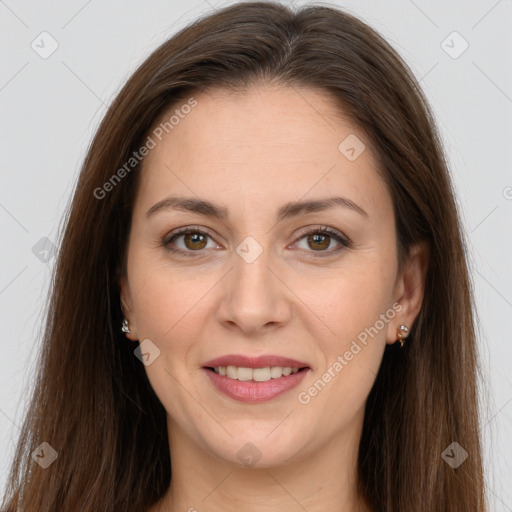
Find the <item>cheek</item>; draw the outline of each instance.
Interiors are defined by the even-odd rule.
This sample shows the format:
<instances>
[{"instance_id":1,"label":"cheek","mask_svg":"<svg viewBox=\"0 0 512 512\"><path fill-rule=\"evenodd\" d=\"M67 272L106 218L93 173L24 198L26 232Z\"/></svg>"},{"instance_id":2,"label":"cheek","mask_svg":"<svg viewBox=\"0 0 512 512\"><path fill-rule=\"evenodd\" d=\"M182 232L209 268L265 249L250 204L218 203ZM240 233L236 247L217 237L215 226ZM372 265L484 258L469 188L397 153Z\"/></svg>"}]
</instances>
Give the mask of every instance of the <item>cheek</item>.
<instances>
[{"instance_id":1,"label":"cheek","mask_svg":"<svg viewBox=\"0 0 512 512\"><path fill-rule=\"evenodd\" d=\"M386 331L388 324L381 315L385 317L389 307L385 299L384 287L377 289L375 279L359 275L357 279L351 278L337 279L335 288L330 291L328 300L322 302L321 317L324 323L329 326L328 334L316 338L316 350L322 353L322 363L313 380L308 383L309 387L300 389L299 403L304 404L304 413L310 416L321 413L323 426L334 435L341 424L349 423L365 403L379 369L386 344Z\"/></svg>"},{"instance_id":2,"label":"cheek","mask_svg":"<svg viewBox=\"0 0 512 512\"><path fill-rule=\"evenodd\" d=\"M301 291L298 292L306 304L310 305L326 327L326 341L332 346L343 347L362 332L374 325L379 319L391 306L390 299L392 295L393 274L393 262L383 257L377 257L368 251L366 254L358 253L345 262L343 266L330 276L316 277L314 281L314 286L306 279L302 281ZM379 336L385 336L385 331L379 321Z\"/></svg>"},{"instance_id":3,"label":"cheek","mask_svg":"<svg viewBox=\"0 0 512 512\"><path fill-rule=\"evenodd\" d=\"M215 282L212 278L209 284L208 273L204 273L200 276L164 264L160 261L154 261L146 255L145 257L135 258L130 280L135 312L137 319L137 328L140 334L149 338L153 337L164 343L167 338L171 338L174 332L191 323L190 319L196 318L201 309L201 303L205 295Z\"/></svg>"},{"instance_id":4,"label":"cheek","mask_svg":"<svg viewBox=\"0 0 512 512\"><path fill-rule=\"evenodd\" d=\"M389 308L384 299L385 295L380 291L375 289L375 285L364 286L351 280L346 282L340 282L340 290L333 294L331 303L325 305L323 312L324 321L334 333L318 340L322 345L321 350L326 356L326 370L330 368L331 374L335 373L341 376L336 382L352 395L361 381L371 380L372 374L377 374L385 344L388 323L390 319L386 314Z\"/></svg>"},{"instance_id":5,"label":"cheek","mask_svg":"<svg viewBox=\"0 0 512 512\"><path fill-rule=\"evenodd\" d=\"M134 308L137 321L137 332L140 340L149 339L159 348L160 354L145 370L151 385L160 401L173 418L181 418L190 413L190 395L182 391L183 382L187 384L189 391L193 393L191 381L191 362L198 362L197 339L201 336L199 331L204 322L205 313L204 308L205 302L201 300L211 286L206 285L204 279L184 278L183 273L156 265L149 268L149 264L143 271L141 266L131 274L131 288L134 300ZM192 415L201 416L201 411L197 408Z\"/></svg>"},{"instance_id":6,"label":"cheek","mask_svg":"<svg viewBox=\"0 0 512 512\"><path fill-rule=\"evenodd\" d=\"M324 354L323 367L319 369L320 377L318 396L318 406L325 400L326 410L332 410L329 405L337 404L342 408L359 407L365 399L370 390L380 365L386 344L386 336L389 323L395 315L390 299L393 280L393 262L384 258L365 256L360 254L354 264L337 273L336 278L325 278L322 286L315 287L317 294L309 293L309 302L327 327L325 336L319 336L316 340L319 349ZM331 390L326 392L320 391L324 385ZM321 296L318 290L324 290ZM315 283L322 285L317 279Z\"/></svg>"}]
</instances>

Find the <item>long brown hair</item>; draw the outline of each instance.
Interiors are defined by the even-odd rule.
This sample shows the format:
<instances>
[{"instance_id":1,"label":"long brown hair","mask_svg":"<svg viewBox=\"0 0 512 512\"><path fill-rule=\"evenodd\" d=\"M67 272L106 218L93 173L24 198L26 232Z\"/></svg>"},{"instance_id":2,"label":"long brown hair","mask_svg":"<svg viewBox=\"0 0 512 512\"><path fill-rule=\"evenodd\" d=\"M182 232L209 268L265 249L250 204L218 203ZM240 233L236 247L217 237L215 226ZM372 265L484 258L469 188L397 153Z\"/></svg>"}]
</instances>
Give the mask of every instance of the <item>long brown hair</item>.
<instances>
[{"instance_id":1,"label":"long brown hair","mask_svg":"<svg viewBox=\"0 0 512 512\"><path fill-rule=\"evenodd\" d=\"M477 383L478 375L473 295L468 269L466 246L442 145L431 110L413 74L392 47L364 22L336 8L311 4L296 10L271 2L238 3L198 19L157 48L133 74L109 108L88 150L65 223L53 280L38 369L31 398L13 462L2 510L59 512L144 511L163 495L172 479L164 409L152 390L143 366L133 353L136 343L127 341L120 329L121 315L118 279L124 268L127 242L140 162L109 187L104 186L143 144L155 121L174 104L212 86L242 91L259 81L312 88L329 93L341 112L368 136L393 199L400 263L411 246L422 239L431 249L423 305L403 350L387 347L374 385L368 397L357 468L359 491L375 511L456 512L481 512L486 510L479 430ZM58 459L44 470L30 455L44 441L57 451ZM457 469L443 460L442 452L455 441L470 455Z\"/></svg>"}]
</instances>

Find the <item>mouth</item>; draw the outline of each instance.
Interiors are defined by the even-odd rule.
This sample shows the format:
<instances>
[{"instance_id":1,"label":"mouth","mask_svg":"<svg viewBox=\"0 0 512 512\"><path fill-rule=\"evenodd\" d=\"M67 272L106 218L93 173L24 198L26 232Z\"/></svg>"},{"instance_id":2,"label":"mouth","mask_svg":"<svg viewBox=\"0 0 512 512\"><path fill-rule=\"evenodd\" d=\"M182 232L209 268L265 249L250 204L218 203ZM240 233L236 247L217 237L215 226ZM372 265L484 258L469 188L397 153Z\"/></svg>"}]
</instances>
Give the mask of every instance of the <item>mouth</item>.
<instances>
[{"instance_id":1,"label":"mouth","mask_svg":"<svg viewBox=\"0 0 512 512\"><path fill-rule=\"evenodd\" d=\"M298 386L303 379L312 371L310 367L303 366L299 367L240 367L229 365L225 366L206 366L202 368L208 380L218 392L236 401L254 404L269 401L286 394Z\"/></svg>"},{"instance_id":2,"label":"mouth","mask_svg":"<svg viewBox=\"0 0 512 512\"><path fill-rule=\"evenodd\" d=\"M305 362L279 355L269 354L256 355L229 354L204 362L202 368L204 374L208 377L208 381L222 394L234 400L250 403L264 402L278 397L295 388L306 376L312 372L312 368Z\"/></svg>"}]
</instances>

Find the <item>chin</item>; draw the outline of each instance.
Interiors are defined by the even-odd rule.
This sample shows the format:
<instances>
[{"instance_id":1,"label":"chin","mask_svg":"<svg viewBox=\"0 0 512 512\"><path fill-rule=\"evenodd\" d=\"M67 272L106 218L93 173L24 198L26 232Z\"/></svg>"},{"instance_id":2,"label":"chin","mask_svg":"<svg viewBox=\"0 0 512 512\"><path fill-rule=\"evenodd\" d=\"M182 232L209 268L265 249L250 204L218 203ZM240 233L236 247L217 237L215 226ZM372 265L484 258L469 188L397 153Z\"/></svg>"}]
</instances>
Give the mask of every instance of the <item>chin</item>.
<instances>
[{"instance_id":1,"label":"chin","mask_svg":"<svg viewBox=\"0 0 512 512\"><path fill-rule=\"evenodd\" d=\"M249 428L246 434L242 432L237 435L233 433L233 438L226 434L226 439L219 441L218 437L207 442L210 451L217 457L222 460L240 467L259 469L276 467L288 464L302 457L298 450L305 444L312 444L302 442L294 438L288 433L283 430L280 437L276 435L273 439L272 428L260 436L255 435Z\"/></svg>"}]
</instances>

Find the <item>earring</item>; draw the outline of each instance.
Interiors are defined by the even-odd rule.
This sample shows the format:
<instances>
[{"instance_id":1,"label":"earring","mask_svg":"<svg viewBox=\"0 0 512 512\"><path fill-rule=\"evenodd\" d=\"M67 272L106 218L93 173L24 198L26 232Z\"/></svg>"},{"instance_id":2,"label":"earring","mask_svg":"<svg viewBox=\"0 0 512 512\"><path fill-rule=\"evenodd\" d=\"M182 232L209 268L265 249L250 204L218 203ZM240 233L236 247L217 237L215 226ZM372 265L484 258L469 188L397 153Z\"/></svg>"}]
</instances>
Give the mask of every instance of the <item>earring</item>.
<instances>
[{"instance_id":1,"label":"earring","mask_svg":"<svg viewBox=\"0 0 512 512\"><path fill-rule=\"evenodd\" d=\"M129 328L127 319L125 318L124 318L122 323L122 327L121 328L122 332L126 333L130 333L131 332Z\"/></svg>"},{"instance_id":2,"label":"earring","mask_svg":"<svg viewBox=\"0 0 512 512\"><path fill-rule=\"evenodd\" d=\"M400 325L399 329L397 329L397 340L395 340L400 342L400 348L403 348L404 344L404 340L407 336L409 331L408 327L404 325Z\"/></svg>"}]
</instances>

